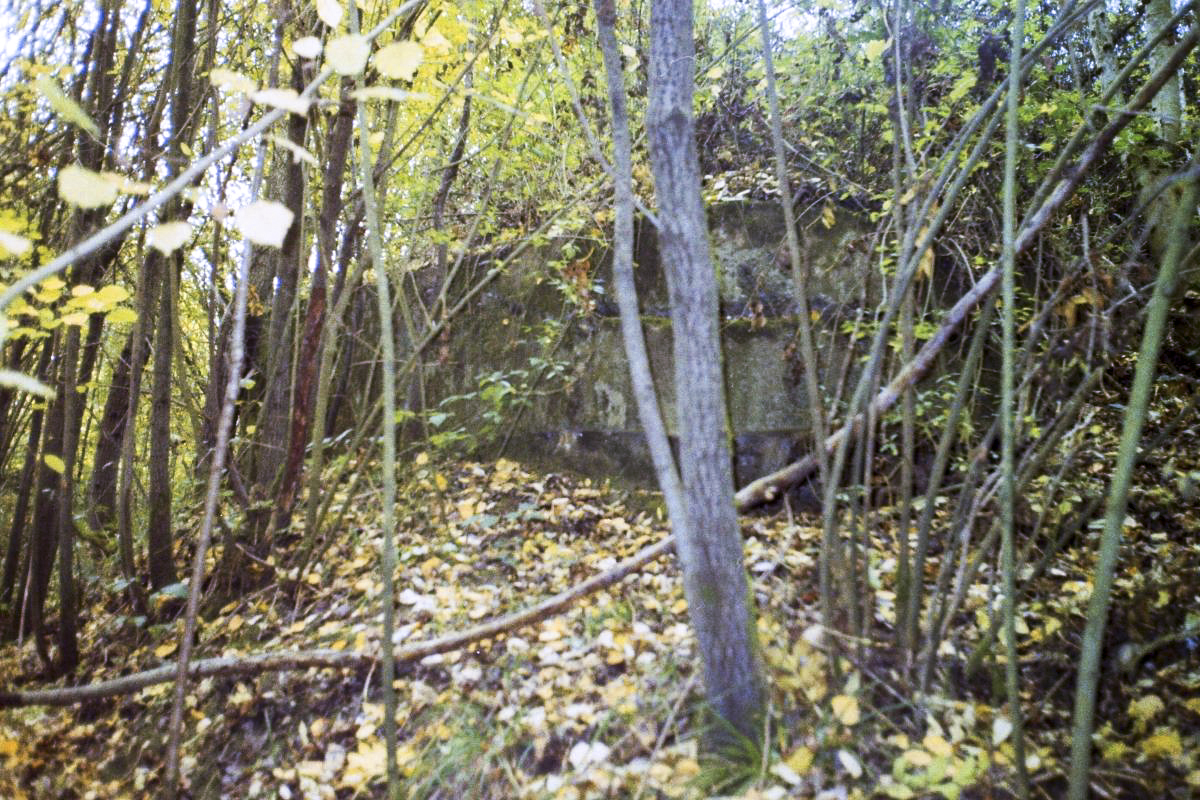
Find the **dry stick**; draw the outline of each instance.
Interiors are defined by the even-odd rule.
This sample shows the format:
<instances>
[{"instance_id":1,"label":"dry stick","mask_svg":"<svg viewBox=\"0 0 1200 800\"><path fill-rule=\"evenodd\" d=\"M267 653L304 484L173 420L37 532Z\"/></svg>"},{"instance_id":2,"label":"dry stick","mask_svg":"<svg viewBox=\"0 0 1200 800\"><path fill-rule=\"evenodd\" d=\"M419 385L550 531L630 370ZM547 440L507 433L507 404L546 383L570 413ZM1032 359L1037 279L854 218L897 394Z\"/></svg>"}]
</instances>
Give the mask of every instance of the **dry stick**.
<instances>
[{"instance_id":1,"label":"dry stick","mask_svg":"<svg viewBox=\"0 0 1200 800\"><path fill-rule=\"evenodd\" d=\"M669 516L679 533L688 525L684 492L679 466L671 451L667 430L656 392L640 317L633 262L634 226L633 213L635 202L632 173L632 135L629 123L627 99L615 30L616 10L613 0L596 0L597 36L606 70L606 81L613 128L614 230L613 253L613 276L620 316L622 335L640 422L643 428L658 483L662 491ZM576 106L581 125L587 130L597 159L603 159L599 144L591 133L578 100ZM558 54L564 75L569 75Z\"/></svg>"},{"instance_id":2,"label":"dry stick","mask_svg":"<svg viewBox=\"0 0 1200 800\"><path fill-rule=\"evenodd\" d=\"M674 535L668 535L658 542L639 551L610 569L526 609L505 615L471 628L395 649L394 661L397 665L421 659L430 655L458 650L481 640L512 632L547 619L569 608L582 598L618 583L629 575L670 552L674 546ZM350 669L377 665L381 659L376 653L318 650L272 652L197 660L188 666L188 678L244 675L312 668ZM55 689L27 691L0 691L0 708L27 706L68 706L85 701L134 693L146 687L174 680L179 665L171 663L154 669L88 685Z\"/></svg>"}]
</instances>

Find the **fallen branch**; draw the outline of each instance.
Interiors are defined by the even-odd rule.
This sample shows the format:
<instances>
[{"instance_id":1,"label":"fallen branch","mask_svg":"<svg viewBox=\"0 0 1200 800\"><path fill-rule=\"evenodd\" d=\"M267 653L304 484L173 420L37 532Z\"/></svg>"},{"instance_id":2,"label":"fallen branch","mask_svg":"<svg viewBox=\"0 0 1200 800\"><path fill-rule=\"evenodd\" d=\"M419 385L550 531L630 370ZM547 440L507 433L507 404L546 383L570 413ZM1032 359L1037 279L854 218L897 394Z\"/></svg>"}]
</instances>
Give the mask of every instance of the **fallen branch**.
<instances>
[{"instance_id":1,"label":"fallen branch","mask_svg":"<svg viewBox=\"0 0 1200 800\"><path fill-rule=\"evenodd\" d=\"M1001 275L999 268L994 267L982 276L972 289L958 301L948 313L939 330L877 395L870 404L869 413L880 416L892 406L908 386L914 384L930 370L937 356L974 307L994 289ZM812 475L817 470L817 458L811 453L800 460L748 484L735 494L735 506L741 512L778 499L783 491ZM861 412L849 422L826 438L824 446L827 453L832 453L846 435L860 432L865 415Z\"/></svg>"},{"instance_id":2,"label":"fallen branch","mask_svg":"<svg viewBox=\"0 0 1200 800\"><path fill-rule=\"evenodd\" d=\"M674 549L674 535L669 535L607 570L530 608L508 614L474 627L396 649L393 659L397 665L459 649L478 641L517 630L547 619L567 609L580 599L617 583L629 575ZM188 678L247 675L309 668L350 669L379 664L379 654L318 649L314 650L272 652L197 660L189 665ZM25 691L0 691L0 708L28 706L69 706L88 700L130 694L150 686L173 681L179 667L174 663L168 663L154 669L92 684L52 689Z\"/></svg>"}]
</instances>

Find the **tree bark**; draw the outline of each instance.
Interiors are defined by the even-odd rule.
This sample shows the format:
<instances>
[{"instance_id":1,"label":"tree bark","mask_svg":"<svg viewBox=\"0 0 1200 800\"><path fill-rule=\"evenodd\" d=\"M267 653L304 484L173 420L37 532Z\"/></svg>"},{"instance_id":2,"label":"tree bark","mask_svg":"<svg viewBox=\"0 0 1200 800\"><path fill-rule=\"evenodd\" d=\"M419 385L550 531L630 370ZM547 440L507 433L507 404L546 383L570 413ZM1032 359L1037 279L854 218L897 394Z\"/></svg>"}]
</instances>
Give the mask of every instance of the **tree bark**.
<instances>
[{"instance_id":1,"label":"tree bark","mask_svg":"<svg viewBox=\"0 0 1200 800\"><path fill-rule=\"evenodd\" d=\"M266 335L261 345L263 350L259 360L266 368L263 402L257 434L258 447L253 479L259 496L266 496L279 477L287 459L293 367L292 336L295 302L304 249L303 221L305 188L305 176L302 162L287 154L283 166L282 199L295 216L280 249L268 258L275 263L274 276L275 287ZM288 116L287 139L300 148L304 146L308 125L307 117L292 114ZM300 92L305 84L298 64L292 72L292 87ZM263 546L270 547L270 542L261 542Z\"/></svg>"},{"instance_id":2,"label":"tree bark","mask_svg":"<svg viewBox=\"0 0 1200 800\"><path fill-rule=\"evenodd\" d=\"M321 207L317 228L317 264L313 276L302 335L292 399L291 429L288 438L288 453L276 498L275 511L278 517L273 527L281 530L289 526L300 481L306 447L313 429L320 371L320 358L323 336L327 335L326 305L328 280L338 217L342 208L341 196L354 121L354 107L349 98L349 81L343 83L343 97L329 132L326 150L328 154L324 174ZM314 441L314 453L319 442Z\"/></svg>"},{"instance_id":3,"label":"tree bark","mask_svg":"<svg viewBox=\"0 0 1200 800\"><path fill-rule=\"evenodd\" d=\"M646 124L660 213L660 246L667 277L671 309L676 400L679 413L680 461L688 518L677 544L683 570L685 591L703 662L707 695L714 711L740 734L755 742L761 740L765 682L753 619L736 512L718 327L718 301L714 268L709 251L707 223L700 193L700 177L693 118L693 12L691 0L654 0L651 13L650 96Z\"/></svg>"},{"instance_id":4,"label":"tree bark","mask_svg":"<svg viewBox=\"0 0 1200 800\"><path fill-rule=\"evenodd\" d=\"M155 332L151 399L147 542L148 552L147 563L151 587L156 590L175 582L175 571L172 554L172 507L170 433L171 389L173 338L173 276L169 274L174 268L173 260L156 252L150 254L151 268L160 273L157 321Z\"/></svg>"}]
</instances>

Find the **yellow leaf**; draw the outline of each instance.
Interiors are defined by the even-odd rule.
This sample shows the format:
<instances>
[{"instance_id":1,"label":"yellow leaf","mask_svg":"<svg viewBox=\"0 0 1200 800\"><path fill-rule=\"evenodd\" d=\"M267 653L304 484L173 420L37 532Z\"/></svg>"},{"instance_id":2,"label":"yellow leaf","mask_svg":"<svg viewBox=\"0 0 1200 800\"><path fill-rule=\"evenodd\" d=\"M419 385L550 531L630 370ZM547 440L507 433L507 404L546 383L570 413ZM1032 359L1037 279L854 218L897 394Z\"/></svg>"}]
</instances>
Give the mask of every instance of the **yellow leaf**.
<instances>
[{"instance_id":1,"label":"yellow leaf","mask_svg":"<svg viewBox=\"0 0 1200 800\"><path fill-rule=\"evenodd\" d=\"M831 205L826 204L822 211L822 223L827 229L832 228L836 221L836 217Z\"/></svg>"},{"instance_id":2,"label":"yellow leaf","mask_svg":"<svg viewBox=\"0 0 1200 800\"><path fill-rule=\"evenodd\" d=\"M915 767L921 768L927 766L932 763L933 758L931 754L924 750L918 749L911 749L904 752L901 757L905 761Z\"/></svg>"},{"instance_id":3,"label":"yellow leaf","mask_svg":"<svg viewBox=\"0 0 1200 800\"><path fill-rule=\"evenodd\" d=\"M380 50L374 57L374 63L379 72L386 77L406 81L412 81L417 69L422 62L424 54L422 46L414 41L392 42Z\"/></svg>"},{"instance_id":4,"label":"yellow leaf","mask_svg":"<svg viewBox=\"0 0 1200 800\"><path fill-rule=\"evenodd\" d=\"M322 22L332 29L337 27L341 21L344 13L341 3L336 0L317 0L316 4L316 8L318 16Z\"/></svg>"},{"instance_id":5,"label":"yellow leaf","mask_svg":"<svg viewBox=\"0 0 1200 800\"><path fill-rule=\"evenodd\" d=\"M935 256L932 248L927 248L922 256L917 271L918 277L931 280L933 277L934 264Z\"/></svg>"},{"instance_id":6,"label":"yellow leaf","mask_svg":"<svg viewBox=\"0 0 1200 800\"><path fill-rule=\"evenodd\" d=\"M451 44L447 38L435 27L430 27L421 37L421 43L425 48L439 52L445 52L451 50Z\"/></svg>"},{"instance_id":7,"label":"yellow leaf","mask_svg":"<svg viewBox=\"0 0 1200 800\"><path fill-rule=\"evenodd\" d=\"M255 244L280 248L295 216L292 211L280 203L273 201L260 200L243 207L234 216L235 225L249 241Z\"/></svg>"},{"instance_id":8,"label":"yellow leaf","mask_svg":"<svg viewBox=\"0 0 1200 800\"><path fill-rule=\"evenodd\" d=\"M855 697L848 695L839 695L832 698L831 705L836 720L849 727L856 725L860 718L860 712L857 700Z\"/></svg>"},{"instance_id":9,"label":"yellow leaf","mask_svg":"<svg viewBox=\"0 0 1200 800\"><path fill-rule=\"evenodd\" d=\"M856 779L861 777L863 773L863 767L860 761L855 754L845 749L841 749L837 751L837 759L842 768L852 777Z\"/></svg>"},{"instance_id":10,"label":"yellow leaf","mask_svg":"<svg viewBox=\"0 0 1200 800\"><path fill-rule=\"evenodd\" d=\"M294 89L288 88L269 88L253 92L250 97L256 103L282 109L298 115L303 116L307 114L310 101L300 97Z\"/></svg>"},{"instance_id":11,"label":"yellow leaf","mask_svg":"<svg viewBox=\"0 0 1200 800\"><path fill-rule=\"evenodd\" d=\"M322 48L322 43L318 38L311 36L307 36L296 40L292 44L292 51L296 56L307 59L315 59L320 55Z\"/></svg>"},{"instance_id":12,"label":"yellow leaf","mask_svg":"<svg viewBox=\"0 0 1200 800\"><path fill-rule=\"evenodd\" d=\"M340 75L354 75L360 73L366 65L370 52L370 46L368 40L360 34L350 34L334 39L328 43L325 49L327 63Z\"/></svg>"},{"instance_id":13,"label":"yellow leaf","mask_svg":"<svg viewBox=\"0 0 1200 800\"><path fill-rule=\"evenodd\" d=\"M1152 758L1159 757L1178 757L1182 755L1182 745L1179 733L1173 729L1163 727L1158 729L1156 733L1141 742L1140 747L1145 755Z\"/></svg>"},{"instance_id":14,"label":"yellow leaf","mask_svg":"<svg viewBox=\"0 0 1200 800\"><path fill-rule=\"evenodd\" d=\"M386 769L386 749L383 742L377 740L373 742L361 741L356 751L348 754L346 771L342 779L345 786L357 786L385 773Z\"/></svg>"},{"instance_id":15,"label":"yellow leaf","mask_svg":"<svg viewBox=\"0 0 1200 800\"><path fill-rule=\"evenodd\" d=\"M177 648L177 642L166 642L155 648L154 653L158 658L166 658L174 653Z\"/></svg>"},{"instance_id":16,"label":"yellow leaf","mask_svg":"<svg viewBox=\"0 0 1200 800\"><path fill-rule=\"evenodd\" d=\"M117 308L110 312L106 316L106 321L112 324L122 324L135 322L137 318L136 312L129 308Z\"/></svg>"},{"instance_id":17,"label":"yellow leaf","mask_svg":"<svg viewBox=\"0 0 1200 800\"><path fill-rule=\"evenodd\" d=\"M105 307L111 307L126 300L130 297L129 291L123 287L111 284L101 288L97 293L97 298Z\"/></svg>"},{"instance_id":18,"label":"yellow leaf","mask_svg":"<svg viewBox=\"0 0 1200 800\"><path fill-rule=\"evenodd\" d=\"M58 192L64 201L82 208L98 208L111 205L117 197L117 185L99 174L78 165L70 165L60 171L58 177Z\"/></svg>"},{"instance_id":19,"label":"yellow leaf","mask_svg":"<svg viewBox=\"0 0 1200 800\"><path fill-rule=\"evenodd\" d=\"M1139 730L1144 730L1150 721L1157 715L1165 710L1165 706L1161 698L1156 695L1150 694L1130 702L1128 708L1128 712L1135 722L1135 727Z\"/></svg>"},{"instance_id":20,"label":"yellow leaf","mask_svg":"<svg viewBox=\"0 0 1200 800\"><path fill-rule=\"evenodd\" d=\"M1130 748L1124 743L1117 740L1106 740L1100 745L1101 759L1108 761L1123 761L1130 755Z\"/></svg>"},{"instance_id":21,"label":"yellow leaf","mask_svg":"<svg viewBox=\"0 0 1200 800\"><path fill-rule=\"evenodd\" d=\"M681 598L672 605L670 610L672 614L680 615L686 612L688 608L687 600Z\"/></svg>"},{"instance_id":22,"label":"yellow leaf","mask_svg":"<svg viewBox=\"0 0 1200 800\"><path fill-rule=\"evenodd\" d=\"M18 744L15 740L5 739L0 739L0 756L11 757L15 756L18 750Z\"/></svg>"},{"instance_id":23,"label":"yellow leaf","mask_svg":"<svg viewBox=\"0 0 1200 800\"><path fill-rule=\"evenodd\" d=\"M993 746L997 746L1008 738L1014 727L1010 719L1006 716L998 716L993 720L992 729L992 740Z\"/></svg>"},{"instance_id":24,"label":"yellow leaf","mask_svg":"<svg viewBox=\"0 0 1200 800\"><path fill-rule=\"evenodd\" d=\"M258 88L258 84L248 77L237 72L221 68L215 68L210 72L209 79L213 87L226 88L249 95L255 92Z\"/></svg>"},{"instance_id":25,"label":"yellow leaf","mask_svg":"<svg viewBox=\"0 0 1200 800\"><path fill-rule=\"evenodd\" d=\"M416 466L422 466L428 464L429 460L429 456L427 452L422 451L416 455L414 462Z\"/></svg>"},{"instance_id":26,"label":"yellow leaf","mask_svg":"<svg viewBox=\"0 0 1200 800\"><path fill-rule=\"evenodd\" d=\"M927 734L922 741L922 746L935 756L945 758L950 757L953 753L953 746L943 737L936 734Z\"/></svg>"},{"instance_id":27,"label":"yellow leaf","mask_svg":"<svg viewBox=\"0 0 1200 800\"><path fill-rule=\"evenodd\" d=\"M165 255L169 254L185 244L190 237L193 228L186 222L176 221L157 225L147 233L147 244Z\"/></svg>"},{"instance_id":28,"label":"yellow leaf","mask_svg":"<svg viewBox=\"0 0 1200 800\"><path fill-rule=\"evenodd\" d=\"M351 93L352 98L356 100L384 100L402 102L415 99L427 99L427 95L389 86L371 86L356 90Z\"/></svg>"},{"instance_id":29,"label":"yellow leaf","mask_svg":"<svg viewBox=\"0 0 1200 800\"><path fill-rule=\"evenodd\" d=\"M53 454L45 454L43 458L45 465L58 474L63 474L66 468L65 463L60 456Z\"/></svg>"},{"instance_id":30,"label":"yellow leaf","mask_svg":"<svg viewBox=\"0 0 1200 800\"><path fill-rule=\"evenodd\" d=\"M800 746L783 761L797 774L803 775L811 769L815 756L814 752L808 746Z\"/></svg>"},{"instance_id":31,"label":"yellow leaf","mask_svg":"<svg viewBox=\"0 0 1200 800\"><path fill-rule=\"evenodd\" d=\"M434 477L434 481L436 486L439 491L445 491L448 487L448 482L444 475L437 473Z\"/></svg>"},{"instance_id":32,"label":"yellow leaf","mask_svg":"<svg viewBox=\"0 0 1200 800\"><path fill-rule=\"evenodd\" d=\"M31 249L32 245L30 240L24 237L14 234L8 232L0 231L0 256L19 256L23 255Z\"/></svg>"},{"instance_id":33,"label":"yellow leaf","mask_svg":"<svg viewBox=\"0 0 1200 800\"><path fill-rule=\"evenodd\" d=\"M55 396L54 390L29 375L12 370L0 369L0 386L12 388L50 399Z\"/></svg>"}]
</instances>

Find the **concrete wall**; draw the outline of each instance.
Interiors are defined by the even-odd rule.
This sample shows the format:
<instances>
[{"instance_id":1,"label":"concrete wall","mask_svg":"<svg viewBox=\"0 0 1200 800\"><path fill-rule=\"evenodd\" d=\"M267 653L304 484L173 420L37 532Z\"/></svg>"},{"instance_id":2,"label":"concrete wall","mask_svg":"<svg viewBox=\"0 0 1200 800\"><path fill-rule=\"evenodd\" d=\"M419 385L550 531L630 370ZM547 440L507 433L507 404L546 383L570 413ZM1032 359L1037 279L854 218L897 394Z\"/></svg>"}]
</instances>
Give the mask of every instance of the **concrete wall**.
<instances>
[{"instance_id":1,"label":"concrete wall","mask_svg":"<svg viewBox=\"0 0 1200 800\"><path fill-rule=\"evenodd\" d=\"M591 251L591 280L585 309L565 302L562 288L546 278L546 262L558 258L572 275L570 262L587 252L576 242L560 239L526 255L489 289L452 331L451 361L430 370L431 400L479 391L479 376L506 376L513 387L542 374L528 403L507 409L496 432L508 439L508 452L542 459L594 474L622 476L636 482L653 481L629 377L614 299L607 296L612 274L608 257ZM797 439L806 437L809 425L797 334L796 295L784 239L782 214L776 204L733 203L710 211L712 250L720 275L723 345L730 424L738 449L737 477L743 483L786 463ZM868 227L849 211L841 211L828 229L817 215L802 221L810 298L824 384L831 388L845 371L849 337L843 332L862 308L875 308L878 281L866 260ZM636 274L647 345L668 430L676 430L667 292L652 230L644 224L638 230ZM490 405L478 396L453 405L460 415L487 417ZM564 319L560 334L537 343L530 332L555 319ZM560 373L530 363L533 357L559 365Z\"/></svg>"}]
</instances>

